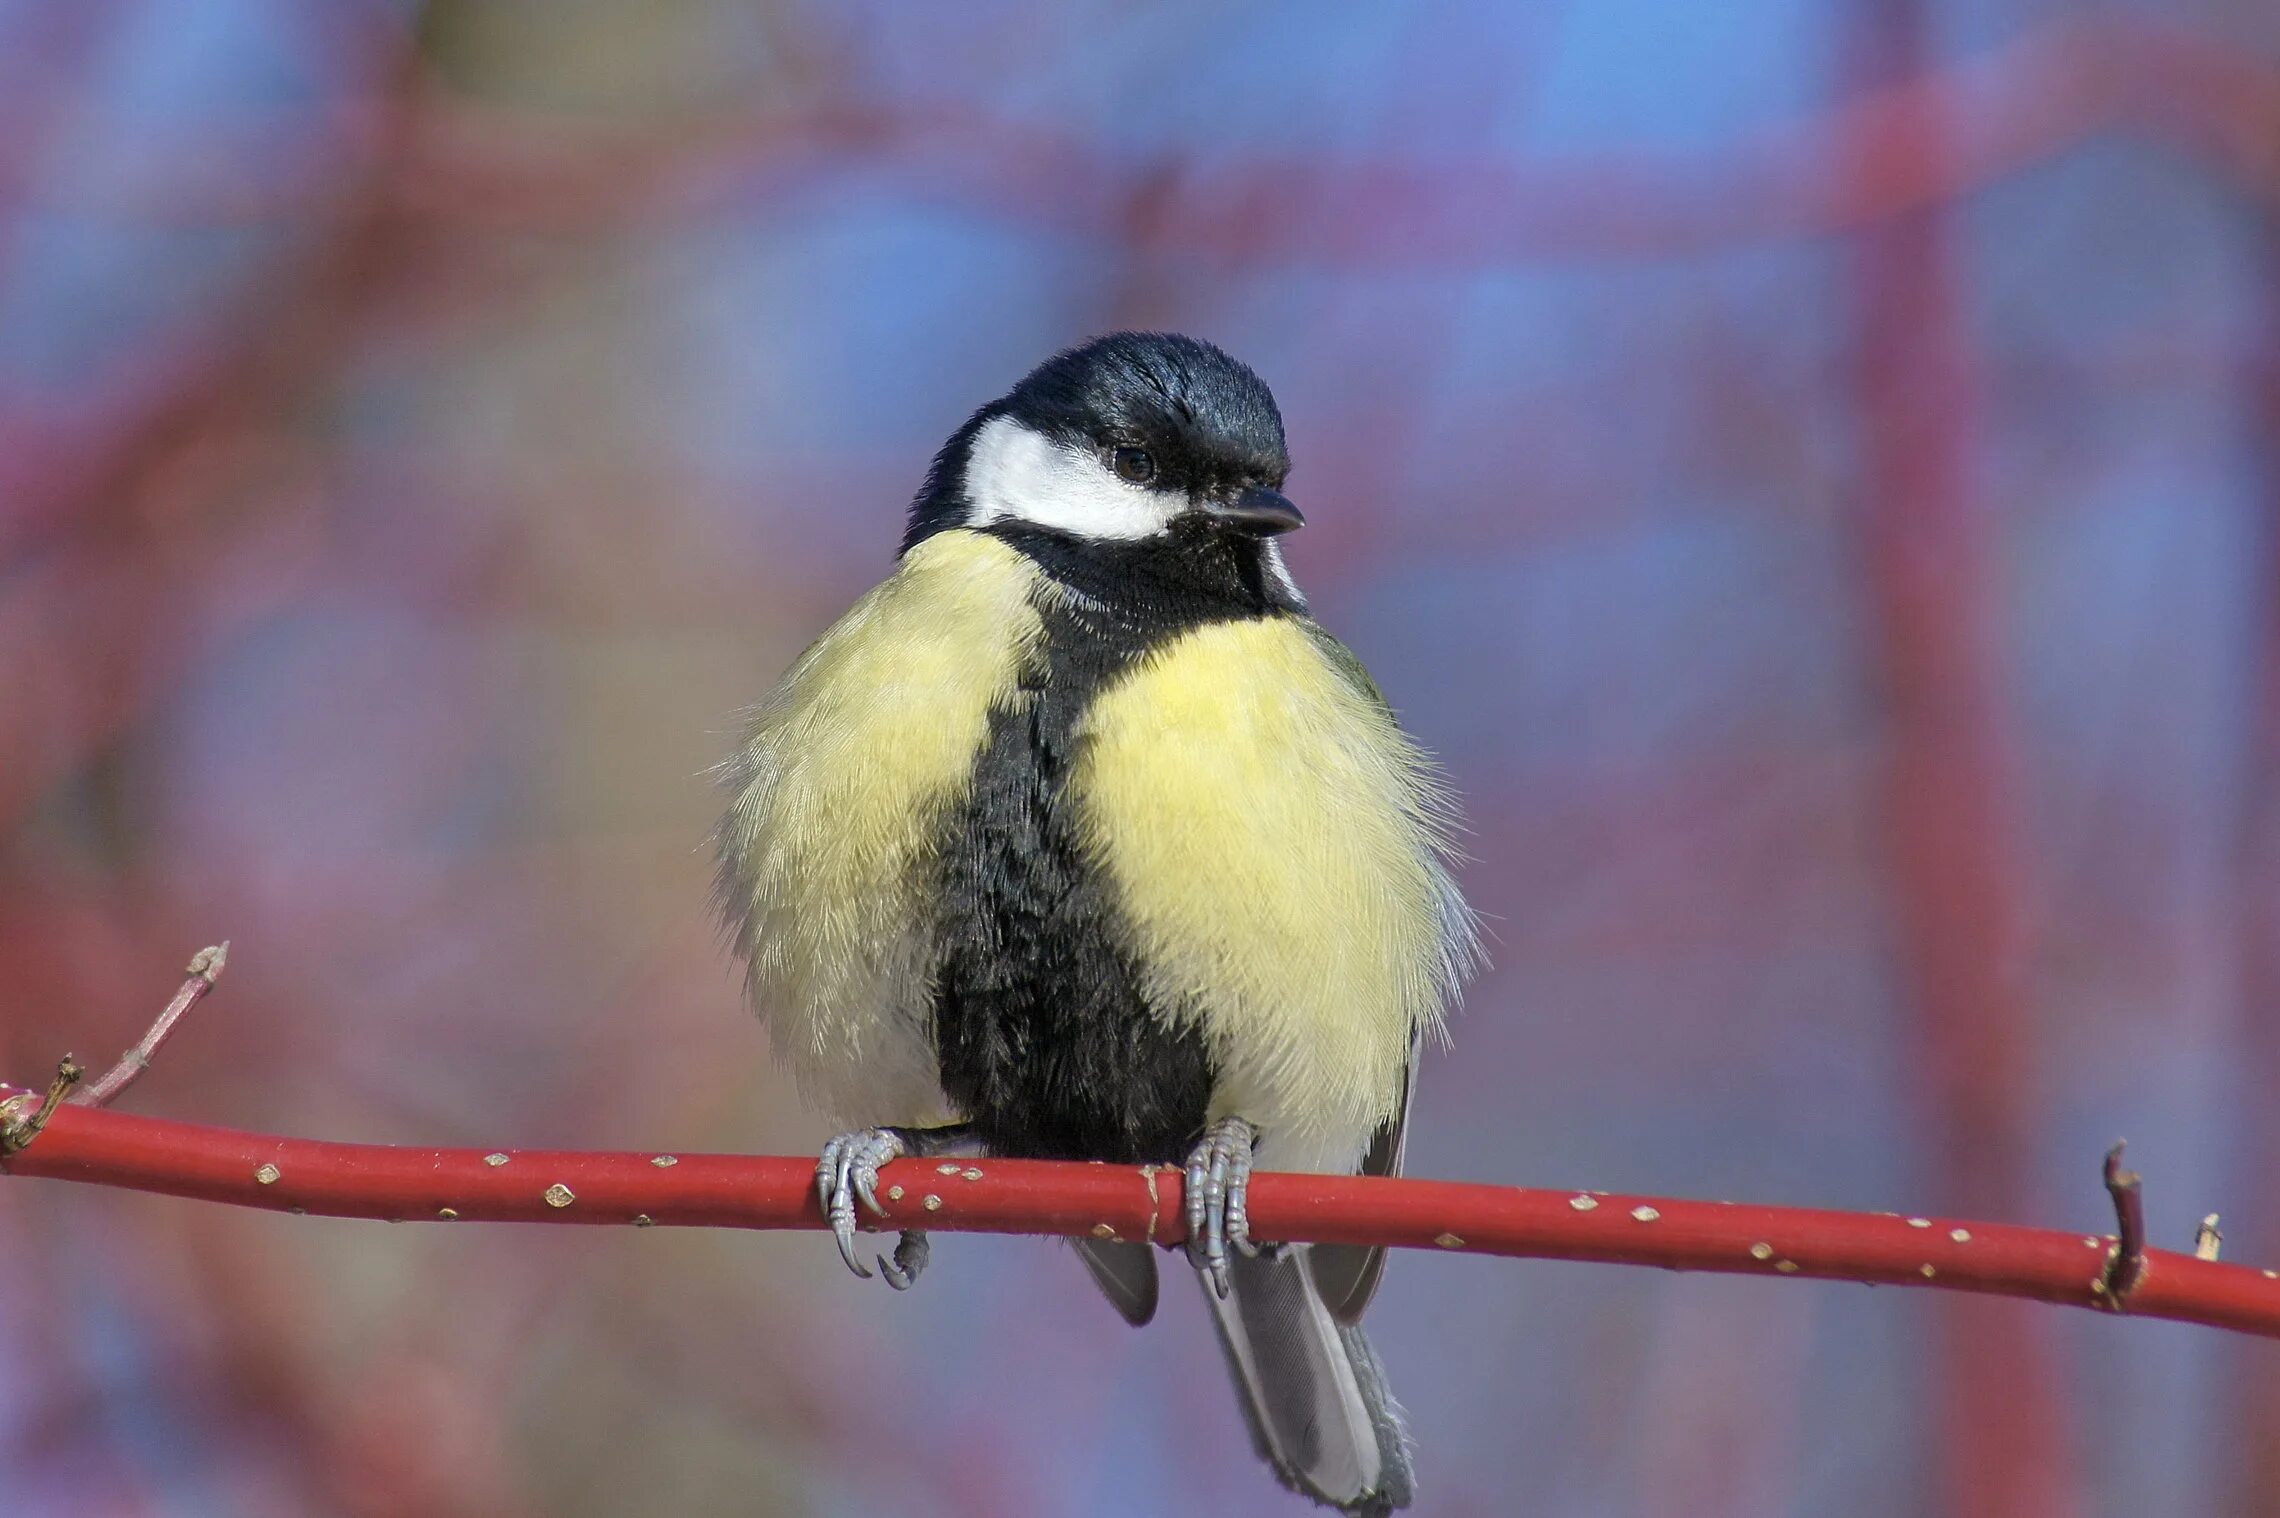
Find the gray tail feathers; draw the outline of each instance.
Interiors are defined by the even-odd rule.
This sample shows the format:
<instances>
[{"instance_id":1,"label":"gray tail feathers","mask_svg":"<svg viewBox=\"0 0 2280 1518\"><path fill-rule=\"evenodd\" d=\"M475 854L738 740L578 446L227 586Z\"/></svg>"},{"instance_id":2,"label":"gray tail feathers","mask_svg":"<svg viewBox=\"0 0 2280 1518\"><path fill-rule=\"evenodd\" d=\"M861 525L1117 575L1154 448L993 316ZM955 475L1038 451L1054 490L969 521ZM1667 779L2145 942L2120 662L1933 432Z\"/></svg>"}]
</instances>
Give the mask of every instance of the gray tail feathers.
<instances>
[{"instance_id":1,"label":"gray tail feathers","mask_svg":"<svg viewBox=\"0 0 2280 1518\"><path fill-rule=\"evenodd\" d=\"M1254 1257L1231 1258L1231 1291L1224 1302L1204 1287L1256 1449L1287 1487L1358 1518L1378 1518L1409 1505L1414 1485L1408 1431L1372 1348L1358 1327L1339 1324L1315 1284L1304 1247L1286 1247Z\"/></svg>"}]
</instances>

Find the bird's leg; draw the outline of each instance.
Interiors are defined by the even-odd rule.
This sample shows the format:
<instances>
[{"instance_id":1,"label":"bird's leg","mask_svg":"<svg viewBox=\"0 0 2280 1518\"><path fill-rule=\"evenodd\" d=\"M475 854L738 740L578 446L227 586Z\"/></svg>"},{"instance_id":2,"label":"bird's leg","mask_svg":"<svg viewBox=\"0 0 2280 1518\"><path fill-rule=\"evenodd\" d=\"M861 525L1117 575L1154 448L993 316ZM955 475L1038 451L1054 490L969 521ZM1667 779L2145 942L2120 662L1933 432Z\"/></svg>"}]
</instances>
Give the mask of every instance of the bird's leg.
<instances>
[{"instance_id":1,"label":"bird's leg","mask_svg":"<svg viewBox=\"0 0 2280 1518\"><path fill-rule=\"evenodd\" d=\"M1228 1249L1231 1244L1247 1255L1257 1253L1248 1236L1247 1191L1253 1165L1256 1130L1242 1118L1229 1116L1212 1123L1186 1160L1184 1189L1188 1258L1222 1301L1229 1293Z\"/></svg>"},{"instance_id":2,"label":"bird's leg","mask_svg":"<svg viewBox=\"0 0 2280 1518\"><path fill-rule=\"evenodd\" d=\"M816 1171L818 1198L845 1262L858 1277L868 1279L872 1272L859 1261L855 1247L857 1197L875 1213L883 1212L876 1193L880 1167L898 1157L929 1157L944 1153L972 1137L970 1125L960 1123L933 1128L883 1127L849 1132L833 1138L823 1149ZM928 1243L922 1230L903 1230L892 1260L882 1256L877 1263L889 1286L905 1291L916 1280L928 1257Z\"/></svg>"}]
</instances>

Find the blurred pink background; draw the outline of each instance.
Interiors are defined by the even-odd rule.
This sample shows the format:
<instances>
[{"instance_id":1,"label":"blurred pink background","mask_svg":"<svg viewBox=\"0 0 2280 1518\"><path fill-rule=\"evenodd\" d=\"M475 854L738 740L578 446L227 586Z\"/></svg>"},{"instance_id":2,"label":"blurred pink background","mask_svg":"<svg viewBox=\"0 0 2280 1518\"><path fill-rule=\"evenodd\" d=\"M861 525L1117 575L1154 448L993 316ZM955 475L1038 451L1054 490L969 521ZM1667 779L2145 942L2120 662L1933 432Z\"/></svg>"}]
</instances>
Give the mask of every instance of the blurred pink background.
<instances>
[{"instance_id":1,"label":"blurred pink background","mask_svg":"<svg viewBox=\"0 0 2280 1518\"><path fill-rule=\"evenodd\" d=\"M1113 327L1172 327L1222 342L1276 387L1296 456L1294 570L1463 790L1494 964L1421 1082L1417 1174L2107 1227L2097 1156L2126 1133L2162 1245L2222 1211L2229 1258L2280 1262L2280 458L2280 13L2265 5L1749 0L1739 4L951 6L0 0L0 1070L20 1083L131 1043L200 944L234 939L230 977L128 1100L135 1110L341 1140L809 1152L827 1136L772 1071L707 915L708 765L795 652L890 565L901 512L939 440L1048 351ZM946 1237L912 1296L850 1281L822 1237L322 1222L28 1181L0 1186L0 1506L48 1515L1302 1513L1253 1461L1191 1292L1133 1334L1048 1242ZM1420 1435L1425 1515L2280 1514L2280 1354L2203 1331L1927 1293L1403 1256L1371 1322Z\"/></svg>"}]
</instances>

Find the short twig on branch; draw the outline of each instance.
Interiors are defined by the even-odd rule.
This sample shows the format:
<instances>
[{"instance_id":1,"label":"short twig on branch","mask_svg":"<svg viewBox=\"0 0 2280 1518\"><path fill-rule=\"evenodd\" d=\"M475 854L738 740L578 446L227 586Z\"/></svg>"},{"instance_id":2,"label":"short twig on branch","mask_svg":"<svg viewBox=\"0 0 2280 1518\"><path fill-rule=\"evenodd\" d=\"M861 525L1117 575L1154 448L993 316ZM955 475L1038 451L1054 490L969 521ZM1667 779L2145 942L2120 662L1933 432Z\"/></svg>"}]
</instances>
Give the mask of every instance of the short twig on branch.
<instances>
[{"instance_id":1,"label":"short twig on branch","mask_svg":"<svg viewBox=\"0 0 2280 1518\"><path fill-rule=\"evenodd\" d=\"M0 1158L17 1152L43 1131L55 1111L85 1073L68 1052L61 1059L43 1096L23 1091L0 1100Z\"/></svg>"},{"instance_id":2,"label":"short twig on branch","mask_svg":"<svg viewBox=\"0 0 2280 1518\"><path fill-rule=\"evenodd\" d=\"M2118 1148L2107 1163L2121 1234L2106 1236L1954 1220L1370 1177L1261 1174L1253 1179L1251 1229L1260 1240L1348 1243L1962 1290L2131 1313L2280 1338L2280 1274L2146 1248L2136 1178L2121 1170ZM400 1221L504 1221L787 1229L820 1229L812 1158L561 1151L439 1150L301 1140L147 1118L60 1100L60 1083L47 1098L0 1085L0 1115L37 1108L44 1118L14 1117L15 1152L0 1154L0 1174L71 1180L287 1212ZM1180 1245L1186 1236L1180 1169L988 1159L973 1161L901 1160L883 1168L877 1228L1061 1235ZM125 1062L146 1058L163 1034L158 1028Z\"/></svg>"},{"instance_id":3,"label":"short twig on branch","mask_svg":"<svg viewBox=\"0 0 2280 1518\"><path fill-rule=\"evenodd\" d=\"M140 1076L183 1017L213 988L225 969L229 945L227 940L194 954L185 969L186 980L137 1045L124 1052L110 1070L94 1082L74 1092L69 1098L74 1104L101 1107L108 1105Z\"/></svg>"},{"instance_id":4,"label":"short twig on branch","mask_svg":"<svg viewBox=\"0 0 2280 1518\"><path fill-rule=\"evenodd\" d=\"M2118 1141L2104 1156L2103 1181L2114 1205L2118 1232L2099 1285L2104 1304L2116 1312L2130 1310L2132 1297L2144 1283L2148 1271L2141 1177L2122 1165L2127 1141Z\"/></svg>"},{"instance_id":5,"label":"short twig on branch","mask_svg":"<svg viewBox=\"0 0 2280 1518\"><path fill-rule=\"evenodd\" d=\"M85 1072L68 1052L62 1059L44 1097L35 1102L28 1092L0 1099L0 1157L22 1150L45 1129L56 1107L64 1102L100 1108L108 1105L139 1077L185 1015L213 988L225 968L229 945L226 940L195 953L185 968L185 981L142 1038L91 1085L79 1086Z\"/></svg>"}]
</instances>

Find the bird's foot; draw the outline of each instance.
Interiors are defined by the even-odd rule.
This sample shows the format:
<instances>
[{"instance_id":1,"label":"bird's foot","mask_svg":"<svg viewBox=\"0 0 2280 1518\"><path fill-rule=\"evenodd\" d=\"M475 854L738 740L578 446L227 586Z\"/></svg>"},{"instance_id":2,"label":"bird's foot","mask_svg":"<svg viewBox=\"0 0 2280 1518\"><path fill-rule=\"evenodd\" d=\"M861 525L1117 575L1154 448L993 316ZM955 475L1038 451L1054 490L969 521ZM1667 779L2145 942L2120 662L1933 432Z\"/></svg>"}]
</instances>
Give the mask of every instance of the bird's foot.
<instances>
[{"instance_id":1,"label":"bird's foot","mask_svg":"<svg viewBox=\"0 0 2280 1518\"><path fill-rule=\"evenodd\" d=\"M922 1229L907 1229L901 1231L892 1257L878 1256L877 1263L881 1274L889 1286L898 1291L908 1290L915 1282L927 1263L930 1252L929 1235Z\"/></svg>"},{"instance_id":2,"label":"bird's foot","mask_svg":"<svg viewBox=\"0 0 2280 1518\"><path fill-rule=\"evenodd\" d=\"M872 1272L860 1262L855 1244L858 1199L875 1214L884 1212L877 1195L880 1167L895 1159L907 1156L923 1157L942 1153L969 1136L963 1124L933 1129L875 1128L838 1135L825 1146L815 1171L819 1201L846 1265L859 1277L869 1279ZM883 1255L876 1259L881 1274L895 1290L908 1290L928 1262L929 1245L923 1230L903 1230L891 1260Z\"/></svg>"},{"instance_id":3,"label":"bird's foot","mask_svg":"<svg viewBox=\"0 0 2280 1518\"><path fill-rule=\"evenodd\" d=\"M1247 1192L1253 1166L1256 1130L1240 1117L1226 1117L1212 1123L1186 1160L1184 1194L1189 1259L1221 1301L1229 1292L1229 1246L1249 1255L1259 1252L1249 1239Z\"/></svg>"},{"instance_id":4,"label":"bird's foot","mask_svg":"<svg viewBox=\"0 0 2280 1518\"><path fill-rule=\"evenodd\" d=\"M818 1197L845 1263L859 1277L868 1279L872 1272L860 1261L855 1248L856 1202L858 1198L875 1213L882 1211L876 1192L881 1166L907 1153L907 1145L897 1129L879 1128L838 1135L825 1146L816 1168ZM908 1276L899 1284L908 1286Z\"/></svg>"}]
</instances>

